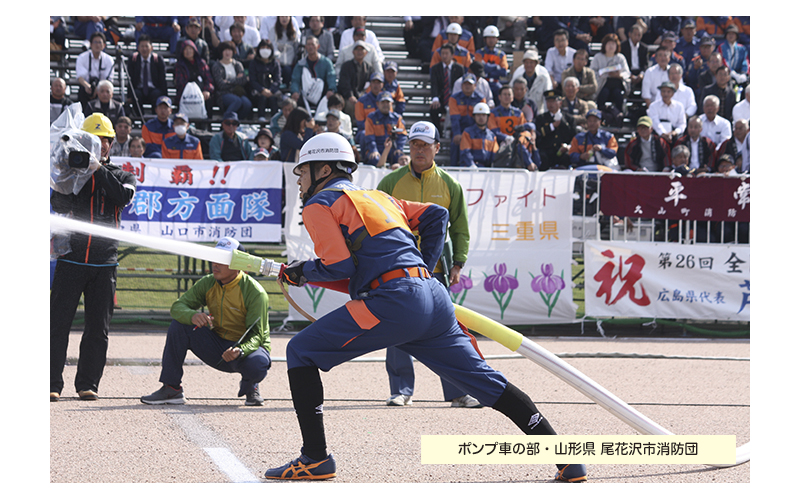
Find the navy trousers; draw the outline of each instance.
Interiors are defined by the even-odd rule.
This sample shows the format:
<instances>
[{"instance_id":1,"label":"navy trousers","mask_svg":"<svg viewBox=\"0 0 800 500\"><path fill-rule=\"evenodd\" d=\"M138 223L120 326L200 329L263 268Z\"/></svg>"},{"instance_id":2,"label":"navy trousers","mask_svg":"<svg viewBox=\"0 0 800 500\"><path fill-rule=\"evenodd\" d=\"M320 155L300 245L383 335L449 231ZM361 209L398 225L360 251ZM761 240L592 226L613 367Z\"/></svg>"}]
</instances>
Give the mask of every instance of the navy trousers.
<instances>
[{"instance_id":1,"label":"navy trousers","mask_svg":"<svg viewBox=\"0 0 800 500\"><path fill-rule=\"evenodd\" d=\"M183 375L183 365L188 350L190 350L206 364L218 370L229 373L240 373L242 376L240 396L250 392L254 386L265 378L271 365L271 356L263 346L246 356L241 356L230 362L220 361L223 352L234 345L234 341L223 339L207 327L196 327L192 325L185 325L173 319L168 329L167 336L162 358L162 368L160 382L175 387L180 387Z\"/></svg>"},{"instance_id":2,"label":"navy trousers","mask_svg":"<svg viewBox=\"0 0 800 500\"><path fill-rule=\"evenodd\" d=\"M413 357L409 354L393 346L386 349L386 356L385 365L389 379L390 391L391 398L400 395L412 396L414 392L415 382L415 376L413 364ZM464 391L444 379L441 379L442 388L445 401L450 401L465 395ZM443 273L434 273L434 277L444 285L446 284Z\"/></svg>"},{"instance_id":3,"label":"navy trousers","mask_svg":"<svg viewBox=\"0 0 800 500\"><path fill-rule=\"evenodd\" d=\"M470 340L457 323L452 302L445 287L435 279L399 278L386 283L358 300L353 300L319 319L291 339L287 346L287 368L304 367L315 367L327 372L333 367L367 353L393 346L408 355L413 356L446 381L458 388L462 394L470 394L485 406L493 406L509 383L503 374L489 367L473 346Z\"/></svg>"}]
</instances>

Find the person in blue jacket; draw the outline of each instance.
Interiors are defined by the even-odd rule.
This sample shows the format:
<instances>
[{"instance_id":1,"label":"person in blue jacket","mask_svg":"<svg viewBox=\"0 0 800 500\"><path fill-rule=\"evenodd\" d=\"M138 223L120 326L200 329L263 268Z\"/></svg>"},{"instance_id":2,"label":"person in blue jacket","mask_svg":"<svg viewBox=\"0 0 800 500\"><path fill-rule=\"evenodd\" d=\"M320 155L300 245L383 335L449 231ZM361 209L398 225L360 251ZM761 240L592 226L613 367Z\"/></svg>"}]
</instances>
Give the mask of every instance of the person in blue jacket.
<instances>
[{"instance_id":1,"label":"person in blue jacket","mask_svg":"<svg viewBox=\"0 0 800 500\"><path fill-rule=\"evenodd\" d=\"M488 127L488 123L490 112L489 106L482 102L475 105L473 109L473 116L475 123L463 130L460 143L460 160L462 166L491 167L495 155L499 149L499 145L496 136Z\"/></svg>"},{"instance_id":2,"label":"person in blue jacket","mask_svg":"<svg viewBox=\"0 0 800 500\"><path fill-rule=\"evenodd\" d=\"M386 161L390 164L396 163L402 155L407 139L407 134L402 117L397 113L393 111L393 98L391 93L384 91L379 96L377 105L378 109L369 114L365 122L365 147L366 164L377 165L387 138L392 140L392 146Z\"/></svg>"}]
</instances>

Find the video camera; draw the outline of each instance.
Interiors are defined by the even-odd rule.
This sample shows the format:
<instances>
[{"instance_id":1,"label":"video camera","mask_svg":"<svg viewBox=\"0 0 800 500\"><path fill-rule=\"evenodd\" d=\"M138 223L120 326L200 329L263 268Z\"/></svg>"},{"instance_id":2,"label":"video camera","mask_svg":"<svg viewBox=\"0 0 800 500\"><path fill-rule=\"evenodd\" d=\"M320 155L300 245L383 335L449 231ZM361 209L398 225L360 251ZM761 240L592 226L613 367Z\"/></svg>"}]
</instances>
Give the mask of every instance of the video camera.
<instances>
[{"instance_id":1,"label":"video camera","mask_svg":"<svg viewBox=\"0 0 800 500\"><path fill-rule=\"evenodd\" d=\"M393 142L397 139L398 134L402 135L406 135L406 133L405 129L395 126L394 126L391 131L390 137Z\"/></svg>"},{"instance_id":2,"label":"video camera","mask_svg":"<svg viewBox=\"0 0 800 500\"><path fill-rule=\"evenodd\" d=\"M51 152L51 172L50 183L52 188L56 191L63 194L77 194L100 165L98 159L101 155L101 144L99 138L93 134L80 130L71 129L62 133L59 140L54 143Z\"/></svg>"},{"instance_id":3,"label":"video camera","mask_svg":"<svg viewBox=\"0 0 800 500\"><path fill-rule=\"evenodd\" d=\"M91 156L88 151L83 151L73 150L68 152L67 164L69 168L78 169L85 169L89 167Z\"/></svg>"}]
</instances>

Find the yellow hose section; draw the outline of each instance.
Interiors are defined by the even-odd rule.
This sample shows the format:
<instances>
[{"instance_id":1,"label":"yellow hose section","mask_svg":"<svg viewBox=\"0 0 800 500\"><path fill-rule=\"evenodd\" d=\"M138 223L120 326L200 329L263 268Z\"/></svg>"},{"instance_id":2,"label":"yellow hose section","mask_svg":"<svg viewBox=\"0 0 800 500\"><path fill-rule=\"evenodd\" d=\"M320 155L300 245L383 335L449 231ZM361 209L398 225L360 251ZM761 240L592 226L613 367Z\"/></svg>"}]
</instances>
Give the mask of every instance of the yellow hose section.
<instances>
[{"instance_id":1,"label":"yellow hose section","mask_svg":"<svg viewBox=\"0 0 800 500\"><path fill-rule=\"evenodd\" d=\"M499 343L512 351L516 351L520 346L523 340L523 336L518 332L498 323L491 319L457 304L454 304L457 319L470 330L485 336Z\"/></svg>"}]
</instances>

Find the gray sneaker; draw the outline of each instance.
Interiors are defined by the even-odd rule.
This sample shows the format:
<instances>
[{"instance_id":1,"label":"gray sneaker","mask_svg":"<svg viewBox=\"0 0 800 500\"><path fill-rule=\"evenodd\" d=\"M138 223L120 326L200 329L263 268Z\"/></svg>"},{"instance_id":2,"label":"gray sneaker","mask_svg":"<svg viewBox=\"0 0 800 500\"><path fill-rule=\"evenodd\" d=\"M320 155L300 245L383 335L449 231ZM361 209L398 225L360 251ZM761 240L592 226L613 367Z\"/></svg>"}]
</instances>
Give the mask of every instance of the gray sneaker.
<instances>
[{"instance_id":1,"label":"gray sneaker","mask_svg":"<svg viewBox=\"0 0 800 500\"><path fill-rule=\"evenodd\" d=\"M260 395L258 384L255 384L253 388L252 392L246 394L245 406L264 406L264 399Z\"/></svg>"},{"instance_id":2,"label":"gray sneaker","mask_svg":"<svg viewBox=\"0 0 800 500\"><path fill-rule=\"evenodd\" d=\"M164 384L160 389L149 395L140 397L140 401L143 403L153 405L160 405L164 404L181 405L187 403L183 393L182 388L176 389Z\"/></svg>"}]
</instances>

